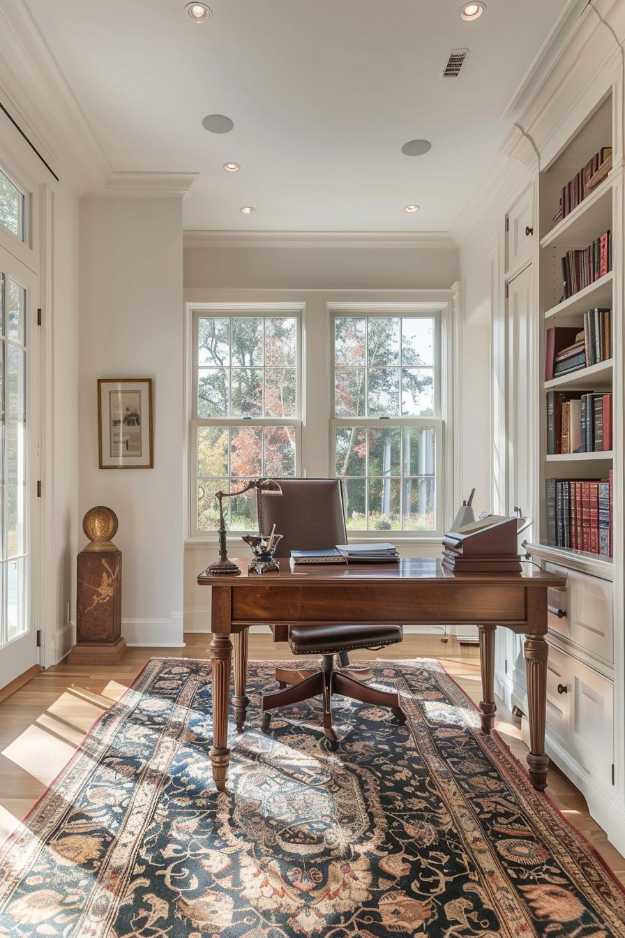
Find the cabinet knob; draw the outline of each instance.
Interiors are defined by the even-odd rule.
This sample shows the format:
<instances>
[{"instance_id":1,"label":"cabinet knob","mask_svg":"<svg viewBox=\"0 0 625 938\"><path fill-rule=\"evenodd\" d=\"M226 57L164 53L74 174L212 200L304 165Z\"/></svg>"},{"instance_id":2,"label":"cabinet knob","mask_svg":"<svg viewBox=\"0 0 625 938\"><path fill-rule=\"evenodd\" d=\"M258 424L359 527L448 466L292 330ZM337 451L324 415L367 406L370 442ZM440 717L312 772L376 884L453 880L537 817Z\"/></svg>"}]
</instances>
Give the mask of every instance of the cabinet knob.
<instances>
[{"instance_id":1,"label":"cabinet knob","mask_svg":"<svg viewBox=\"0 0 625 938\"><path fill-rule=\"evenodd\" d=\"M557 686L557 691L560 695L568 693L568 686L560 683Z\"/></svg>"},{"instance_id":2,"label":"cabinet knob","mask_svg":"<svg viewBox=\"0 0 625 938\"><path fill-rule=\"evenodd\" d=\"M534 232L534 228L529 226L525 226L525 234L527 237L532 236Z\"/></svg>"}]
</instances>

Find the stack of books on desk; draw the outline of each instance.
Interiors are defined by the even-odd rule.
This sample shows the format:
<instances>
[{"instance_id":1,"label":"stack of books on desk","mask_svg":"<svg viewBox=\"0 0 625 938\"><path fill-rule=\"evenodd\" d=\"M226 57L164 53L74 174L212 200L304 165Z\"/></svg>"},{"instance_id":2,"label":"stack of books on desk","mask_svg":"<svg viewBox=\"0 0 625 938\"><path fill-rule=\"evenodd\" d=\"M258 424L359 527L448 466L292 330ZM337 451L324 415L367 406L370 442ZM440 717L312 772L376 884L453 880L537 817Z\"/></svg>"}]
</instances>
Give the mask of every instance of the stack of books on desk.
<instances>
[{"instance_id":1,"label":"stack of books on desk","mask_svg":"<svg viewBox=\"0 0 625 938\"><path fill-rule=\"evenodd\" d=\"M443 548L442 567L449 572L458 573L518 573L522 569L517 550L517 539L518 519L491 515L446 534L443 539Z\"/></svg>"},{"instance_id":2,"label":"stack of books on desk","mask_svg":"<svg viewBox=\"0 0 625 938\"><path fill-rule=\"evenodd\" d=\"M347 545L337 545L337 549L347 562L377 563L382 562L391 562L399 560L399 554L395 545L391 543L356 543Z\"/></svg>"}]
</instances>

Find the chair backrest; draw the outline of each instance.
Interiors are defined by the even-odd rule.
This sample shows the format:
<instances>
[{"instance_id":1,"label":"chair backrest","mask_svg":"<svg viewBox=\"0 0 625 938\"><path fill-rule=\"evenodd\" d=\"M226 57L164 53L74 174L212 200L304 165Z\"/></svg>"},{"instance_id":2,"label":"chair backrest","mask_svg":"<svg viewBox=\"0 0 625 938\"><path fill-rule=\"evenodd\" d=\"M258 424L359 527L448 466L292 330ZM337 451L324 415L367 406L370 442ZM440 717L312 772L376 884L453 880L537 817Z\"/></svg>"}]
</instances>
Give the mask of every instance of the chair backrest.
<instances>
[{"instance_id":1,"label":"chair backrest","mask_svg":"<svg viewBox=\"0 0 625 938\"><path fill-rule=\"evenodd\" d=\"M260 534L268 534L275 522L276 532L283 535L276 551L276 557L289 557L292 549L311 550L328 548L347 541L341 479L276 479L282 489L282 495L272 495L257 489L258 522Z\"/></svg>"}]
</instances>

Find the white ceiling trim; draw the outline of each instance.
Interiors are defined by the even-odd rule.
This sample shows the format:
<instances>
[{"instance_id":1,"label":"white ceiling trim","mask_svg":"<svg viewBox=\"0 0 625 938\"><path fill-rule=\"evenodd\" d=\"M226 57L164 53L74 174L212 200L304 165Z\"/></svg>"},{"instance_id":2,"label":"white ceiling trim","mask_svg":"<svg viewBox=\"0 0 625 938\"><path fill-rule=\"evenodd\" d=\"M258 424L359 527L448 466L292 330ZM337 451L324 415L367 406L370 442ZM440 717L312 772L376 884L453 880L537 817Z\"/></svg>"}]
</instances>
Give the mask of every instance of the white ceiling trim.
<instances>
[{"instance_id":1,"label":"white ceiling trim","mask_svg":"<svg viewBox=\"0 0 625 938\"><path fill-rule=\"evenodd\" d=\"M184 233L184 247L243 248L247 247L262 248L375 248L410 249L434 248L448 250L457 248L457 244L448 232L423 232L417 233L395 232L327 231L252 231L248 232L200 229L186 229Z\"/></svg>"},{"instance_id":2,"label":"white ceiling trim","mask_svg":"<svg viewBox=\"0 0 625 938\"><path fill-rule=\"evenodd\" d=\"M117 198L119 197L134 198L186 197L198 175L196 173L156 172L116 172L109 176L102 191L96 194Z\"/></svg>"}]
</instances>

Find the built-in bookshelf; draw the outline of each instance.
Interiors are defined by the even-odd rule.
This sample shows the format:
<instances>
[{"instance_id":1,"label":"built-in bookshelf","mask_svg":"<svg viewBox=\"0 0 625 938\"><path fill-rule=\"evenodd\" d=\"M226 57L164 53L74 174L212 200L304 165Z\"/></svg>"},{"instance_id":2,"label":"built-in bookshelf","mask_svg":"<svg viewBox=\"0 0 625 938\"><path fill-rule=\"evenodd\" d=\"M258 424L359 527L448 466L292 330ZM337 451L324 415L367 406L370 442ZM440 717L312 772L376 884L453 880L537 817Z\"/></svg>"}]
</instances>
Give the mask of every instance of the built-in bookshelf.
<instances>
[{"instance_id":1,"label":"built-in bookshelf","mask_svg":"<svg viewBox=\"0 0 625 938\"><path fill-rule=\"evenodd\" d=\"M554 561L566 563L567 559L596 561L604 566L613 564L614 525L612 489L615 463L619 457L614 429L614 381L616 369L623 368L615 341L614 316L620 314L615 302L614 241L615 175L612 171L613 139L611 95L604 99L539 176L540 352L543 378L539 395L541 447L538 487L540 506L538 540Z\"/></svg>"}]
</instances>

